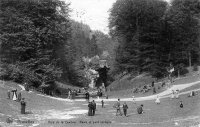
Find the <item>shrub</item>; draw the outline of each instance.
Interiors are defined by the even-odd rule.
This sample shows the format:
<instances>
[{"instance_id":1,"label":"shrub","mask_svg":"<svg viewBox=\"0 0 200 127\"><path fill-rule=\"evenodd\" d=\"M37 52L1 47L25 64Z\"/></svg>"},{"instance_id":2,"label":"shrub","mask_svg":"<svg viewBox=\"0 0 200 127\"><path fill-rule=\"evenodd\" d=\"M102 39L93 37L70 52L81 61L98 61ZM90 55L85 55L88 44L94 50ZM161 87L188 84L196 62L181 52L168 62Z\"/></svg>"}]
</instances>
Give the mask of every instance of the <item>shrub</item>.
<instances>
[{"instance_id":1,"label":"shrub","mask_svg":"<svg viewBox=\"0 0 200 127\"><path fill-rule=\"evenodd\" d=\"M198 71L198 65L196 64L194 64L193 69L193 71Z\"/></svg>"}]
</instances>

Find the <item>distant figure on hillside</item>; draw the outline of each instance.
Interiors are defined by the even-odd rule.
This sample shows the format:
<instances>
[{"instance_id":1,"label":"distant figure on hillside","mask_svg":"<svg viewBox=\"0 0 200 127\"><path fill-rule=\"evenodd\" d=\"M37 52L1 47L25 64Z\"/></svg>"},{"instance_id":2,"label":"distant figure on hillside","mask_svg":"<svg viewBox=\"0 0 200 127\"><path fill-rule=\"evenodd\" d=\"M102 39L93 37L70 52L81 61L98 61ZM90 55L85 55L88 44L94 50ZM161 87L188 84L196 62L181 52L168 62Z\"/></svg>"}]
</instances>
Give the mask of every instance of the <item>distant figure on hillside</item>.
<instances>
[{"instance_id":1,"label":"distant figure on hillside","mask_svg":"<svg viewBox=\"0 0 200 127\"><path fill-rule=\"evenodd\" d=\"M10 94L11 94L9 89L7 92L7 99L10 99Z\"/></svg>"},{"instance_id":2,"label":"distant figure on hillside","mask_svg":"<svg viewBox=\"0 0 200 127\"><path fill-rule=\"evenodd\" d=\"M153 94L157 93L156 92L156 89L154 85L153 90Z\"/></svg>"},{"instance_id":3,"label":"distant figure on hillside","mask_svg":"<svg viewBox=\"0 0 200 127\"><path fill-rule=\"evenodd\" d=\"M151 86L154 87L154 81L153 81Z\"/></svg>"},{"instance_id":4,"label":"distant figure on hillside","mask_svg":"<svg viewBox=\"0 0 200 127\"><path fill-rule=\"evenodd\" d=\"M20 103L21 99L21 92L19 92L17 97L18 97L17 99Z\"/></svg>"},{"instance_id":5,"label":"distant figure on hillside","mask_svg":"<svg viewBox=\"0 0 200 127\"><path fill-rule=\"evenodd\" d=\"M156 104L160 104L160 99L158 95L155 102Z\"/></svg>"},{"instance_id":6,"label":"distant figure on hillside","mask_svg":"<svg viewBox=\"0 0 200 127\"><path fill-rule=\"evenodd\" d=\"M135 98L136 97L132 96L133 100L133 103L136 104Z\"/></svg>"},{"instance_id":7,"label":"distant figure on hillside","mask_svg":"<svg viewBox=\"0 0 200 127\"><path fill-rule=\"evenodd\" d=\"M120 105L120 99L117 99L119 100L115 103L114 107L116 108L116 117L118 114L122 115Z\"/></svg>"},{"instance_id":8,"label":"distant figure on hillside","mask_svg":"<svg viewBox=\"0 0 200 127\"><path fill-rule=\"evenodd\" d=\"M175 94L174 90L172 90L171 97L171 99L174 99L174 94Z\"/></svg>"},{"instance_id":9,"label":"distant figure on hillside","mask_svg":"<svg viewBox=\"0 0 200 127\"><path fill-rule=\"evenodd\" d=\"M193 91L191 91L189 96L187 97L191 97L195 96L195 92Z\"/></svg>"},{"instance_id":10,"label":"distant figure on hillside","mask_svg":"<svg viewBox=\"0 0 200 127\"><path fill-rule=\"evenodd\" d=\"M183 104L181 100L180 103L180 108L183 108Z\"/></svg>"},{"instance_id":11,"label":"distant figure on hillside","mask_svg":"<svg viewBox=\"0 0 200 127\"><path fill-rule=\"evenodd\" d=\"M143 104L141 104L137 109L138 114L140 114L144 113L143 108Z\"/></svg>"},{"instance_id":12,"label":"distant figure on hillside","mask_svg":"<svg viewBox=\"0 0 200 127\"><path fill-rule=\"evenodd\" d=\"M175 94L175 98L178 99L179 97L179 90L176 90Z\"/></svg>"},{"instance_id":13,"label":"distant figure on hillside","mask_svg":"<svg viewBox=\"0 0 200 127\"><path fill-rule=\"evenodd\" d=\"M89 100L90 96L88 90L85 95L86 95L86 100L90 101Z\"/></svg>"},{"instance_id":14,"label":"distant figure on hillside","mask_svg":"<svg viewBox=\"0 0 200 127\"><path fill-rule=\"evenodd\" d=\"M68 90L68 99L71 99L71 92L72 91Z\"/></svg>"},{"instance_id":15,"label":"distant figure on hillside","mask_svg":"<svg viewBox=\"0 0 200 127\"><path fill-rule=\"evenodd\" d=\"M128 107L126 103L127 102L124 102L123 107L123 111L125 116L127 116L127 111Z\"/></svg>"}]
</instances>

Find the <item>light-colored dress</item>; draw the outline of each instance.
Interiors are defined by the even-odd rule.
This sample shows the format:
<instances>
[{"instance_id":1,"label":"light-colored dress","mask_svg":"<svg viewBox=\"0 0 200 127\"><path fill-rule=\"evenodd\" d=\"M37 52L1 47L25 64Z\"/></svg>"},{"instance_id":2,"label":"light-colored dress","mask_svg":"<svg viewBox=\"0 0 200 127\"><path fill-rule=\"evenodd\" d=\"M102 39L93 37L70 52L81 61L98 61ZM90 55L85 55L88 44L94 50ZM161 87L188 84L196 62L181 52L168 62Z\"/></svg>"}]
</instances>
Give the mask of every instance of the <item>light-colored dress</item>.
<instances>
[{"instance_id":1,"label":"light-colored dress","mask_svg":"<svg viewBox=\"0 0 200 127\"><path fill-rule=\"evenodd\" d=\"M13 94L13 100L16 101L17 99L16 91L14 91Z\"/></svg>"},{"instance_id":2,"label":"light-colored dress","mask_svg":"<svg viewBox=\"0 0 200 127\"><path fill-rule=\"evenodd\" d=\"M156 104L160 104L160 99L157 97L155 102Z\"/></svg>"}]
</instances>

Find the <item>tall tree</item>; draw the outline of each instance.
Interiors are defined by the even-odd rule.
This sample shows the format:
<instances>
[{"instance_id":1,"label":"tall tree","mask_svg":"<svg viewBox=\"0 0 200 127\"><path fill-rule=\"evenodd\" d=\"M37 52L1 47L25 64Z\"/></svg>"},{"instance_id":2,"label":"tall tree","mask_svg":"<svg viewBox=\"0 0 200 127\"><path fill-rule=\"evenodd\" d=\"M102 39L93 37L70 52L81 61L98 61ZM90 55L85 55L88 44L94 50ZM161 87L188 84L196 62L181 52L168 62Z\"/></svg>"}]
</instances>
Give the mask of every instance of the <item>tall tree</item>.
<instances>
[{"instance_id":1,"label":"tall tree","mask_svg":"<svg viewBox=\"0 0 200 127\"><path fill-rule=\"evenodd\" d=\"M23 78L19 81L21 82L27 81L31 83L36 83L40 85L42 82L53 81L57 79L61 76L64 63L62 62L66 62L63 48L68 45L68 41L70 37L70 27L68 15L69 10L68 5L58 0L43 0L39 1L33 0L23 0L19 1L15 0L2 0L0 4L0 15L1 19L0 30L2 45L2 52L5 59L3 62L6 64L14 66L11 71L15 70L16 66L18 69L17 73ZM26 76L31 73L33 78L30 79ZM17 79L17 77L12 77L12 73L10 76L11 79ZM37 79L37 82L32 80Z\"/></svg>"}]
</instances>

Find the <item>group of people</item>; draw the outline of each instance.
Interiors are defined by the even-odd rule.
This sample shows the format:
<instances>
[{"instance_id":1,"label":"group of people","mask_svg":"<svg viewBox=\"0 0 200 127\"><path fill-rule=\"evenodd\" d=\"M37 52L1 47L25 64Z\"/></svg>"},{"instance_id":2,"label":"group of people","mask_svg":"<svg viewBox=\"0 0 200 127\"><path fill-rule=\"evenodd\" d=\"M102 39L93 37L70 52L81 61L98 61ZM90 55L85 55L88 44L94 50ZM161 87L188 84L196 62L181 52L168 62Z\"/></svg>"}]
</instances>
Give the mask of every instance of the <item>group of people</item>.
<instances>
[{"instance_id":1,"label":"group of people","mask_svg":"<svg viewBox=\"0 0 200 127\"><path fill-rule=\"evenodd\" d=\"M9 89L7 92L7 98L10 99L14 100L15 101L19 101L20 102L22 98L21 93L22 92L17 93L17 89L13 89L13 90L10 91Z\"/></svg>"},{"instance_id":2,"label":"group of people","mask_svg":"<svg viewBox=\"0 0 200 127\"><path fill-rule=\"evenodd\" d=\"M116 116L120 115L121 117L122 115L120 103L120 99L117 99L119 100L115 103L114 108L116 108ZM127 117L127 112L128 106L125 101L124 104L122 106L123 112L125 117L126 115Z\"/></svg>"},{"instance_id":3,"label":"group of people","mask_svg":"<svg viewBox=\"0 0 200 127\"><path fill-rule=\"evenodd\" d=\"M94 116L95 114L96 108L96 104L94 100L91 102L89 102L88 107L89 108L88 112L88 116Z\"/></svg>"},{"instance_id":4,"label":"group of people","mask_svg":"<svg viewBox=\"0 0 200 127\"><path fill-rule=\"evenodd\" d=\"M25 109L26 105L25 98L22 98L22 95L20 91L17 95L17 89L13 89L13 90L10 91L9 89L7 92L7 99L11 99L15 101L20 102L21 106L21 114L25 114ZM10 96L12 95L12 97ZM12 91L12 94L11 93Z\"/></svg>"},{"instance_id":5,"label":"group of people","mask_svg":"<svg viewBox=\"0 0 200 127\"><path fill-rule=\"evenodd\" d=\"M179 90L178 89L176 90L172 90L171 99L177 98L175 99L179 98Z\"/></svg>"},{"instance_id":6,"label":"group of people","mask_svg":"<svg viewBox=\"0 0 200 127\"><path fill-rule=\"evenodd\" d=\"M114 105L113 107L116 108L116 116L120 115L121 117L124 113L124 116L128 116L127 115L128 106L125 101L123 105L122 104L123 113L122 115L120 103L120 99L118 99L118 100ZM141 104L141 105L137 107L137 113L140 114L144 113L143 108L143 104Z\"/></svg>"}]
</instances>

